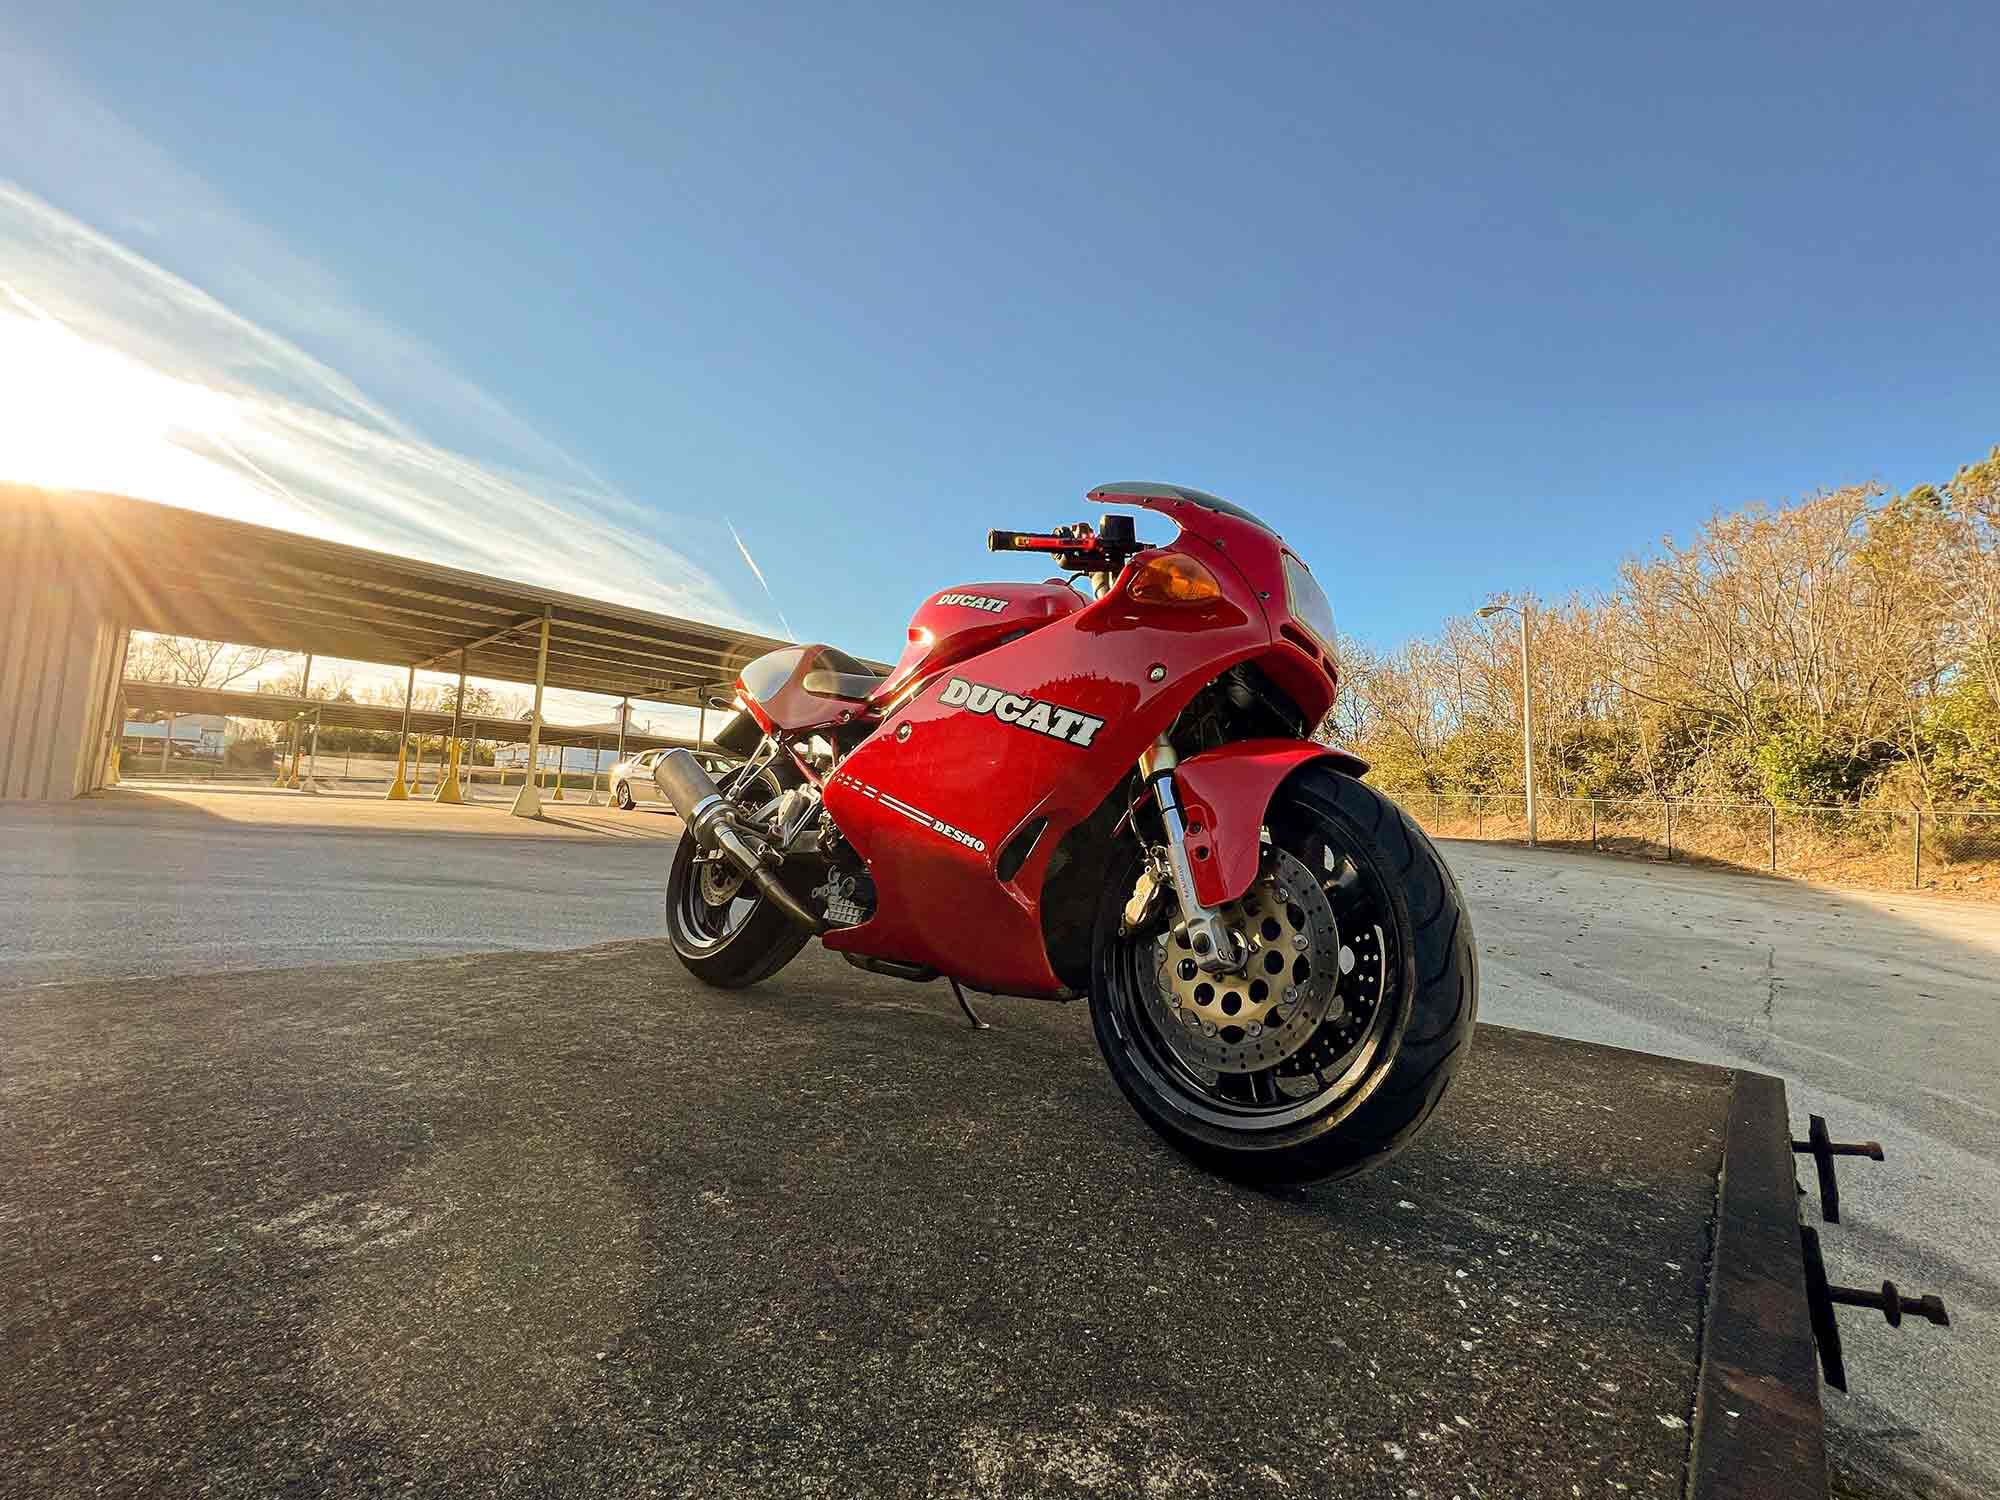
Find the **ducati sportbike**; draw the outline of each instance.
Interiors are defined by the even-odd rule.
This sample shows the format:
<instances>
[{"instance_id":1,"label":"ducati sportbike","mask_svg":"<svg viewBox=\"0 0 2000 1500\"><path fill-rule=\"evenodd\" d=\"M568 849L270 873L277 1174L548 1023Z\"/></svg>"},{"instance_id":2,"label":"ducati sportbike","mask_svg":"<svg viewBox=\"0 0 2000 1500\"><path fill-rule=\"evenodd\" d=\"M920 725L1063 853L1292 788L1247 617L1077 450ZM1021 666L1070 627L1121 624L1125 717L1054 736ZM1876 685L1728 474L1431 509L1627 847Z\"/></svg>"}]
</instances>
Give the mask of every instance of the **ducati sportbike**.
<instances>
[{"instance_id":1,"label":"ducati sportbike","mask_svg":"<svg viewBox=\"0 0 2000 1500\"><path fill-rule=\"evenodd\" d=\"M1131 513L1040 534L991 532L991 549L1046 555L1075 579L967 584L933 595L915 613L901 657L885 677L829 645L779 649L743 667L721 744L744 760L718 783L683 749L660 759L655 780L685 822L666 890L668 936L688 970L713 986L747 986L780 970L813 935L863 969L913 980L947 979L977 1024L964 992L1088 1002L1097 1042L1117 1084L1148 1125L1191 1158L1239 1179L1278 1184L1347 1175L1381 1163L1410 1142L1432 1115L1466 1053L1478 1001L1475 944L1457 885L1434 846L1391 801L1362 782L1366 764L1311 737L1336 697L1332 610L1308 568L1266 523L1218 497L1170 485L1127 482L1090 491L1093 502L1164 515L1179 531L1164 545L1139 540Z\"/></svg>"}]
</instances>

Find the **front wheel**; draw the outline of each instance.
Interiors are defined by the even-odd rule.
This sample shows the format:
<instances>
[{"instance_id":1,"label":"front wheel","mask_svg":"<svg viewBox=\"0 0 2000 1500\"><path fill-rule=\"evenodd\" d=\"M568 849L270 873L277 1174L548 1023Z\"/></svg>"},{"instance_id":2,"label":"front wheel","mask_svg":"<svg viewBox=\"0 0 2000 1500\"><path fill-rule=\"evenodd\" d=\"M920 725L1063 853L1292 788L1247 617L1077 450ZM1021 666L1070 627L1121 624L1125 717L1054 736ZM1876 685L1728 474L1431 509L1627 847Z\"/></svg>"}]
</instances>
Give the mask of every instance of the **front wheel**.
<instances>
[{"instance_id":1,"label":"front wheel","mask_svg":"<svg viewBox=\"0 0 2000 1500\"><path fill-rule=\"evenodd\" d=\"M1348 1176L1379 1165L1407 1146L1427 1124L1466 1054L1477 1009L1477 962L1472 930L1456 883L1431 841L1387 798L1353 778L1315 764L1289 777L1273 799L1258 878L1224 913L1249 950L1242 970L1220 976L1203 972L1166 913L1133 932L1121 932L1122 919L1143 870L1137 851L1109 886L1097 922L1090 1007L1097 1041L1122 1092L1152 1128L1189 1157L1232 1178L1272 1185Z\"/></svg>"}]
</instances>

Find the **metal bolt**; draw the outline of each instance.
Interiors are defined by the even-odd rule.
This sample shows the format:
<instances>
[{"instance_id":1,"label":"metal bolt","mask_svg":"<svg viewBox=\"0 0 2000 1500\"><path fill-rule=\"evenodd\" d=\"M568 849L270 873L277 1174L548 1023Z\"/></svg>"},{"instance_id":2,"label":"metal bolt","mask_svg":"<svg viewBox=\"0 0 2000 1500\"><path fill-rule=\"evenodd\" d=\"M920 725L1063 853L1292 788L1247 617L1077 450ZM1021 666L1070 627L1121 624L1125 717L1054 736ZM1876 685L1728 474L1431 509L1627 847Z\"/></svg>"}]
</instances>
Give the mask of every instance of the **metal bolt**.
<instances>
[{"instance_id":1,"label":"metal bolt","mask_svg":"<svg viewBox=\"0 0 2000 1500\"><path fill-rule=\"evenodd\" d=\"M911 737L911 726L907 721L898 726L896 733L897 742L905 742Z\"/></svg>"},{"instance_id":2,"label":"metal bolt","mask_svg":"<svg viewBox=\"0 0 2000 1500\"><path fill-rule=\"evenodd\" d=\"M1305 933L1295 933L1293 937L1293 945L1296 950L1303 952L1308 947L1309 939Z\"/></svg>"},{"instance_id":3,"label":"metal bolt","mask_svg":"<svg viewBox=\"0 0 2000 1500\"><path fill-rule=\"evenodd\" d=\"M1148 676L1150 681L1157 682L1162 681L1166 675L1166 666L1156 663L1149 668Z\"/></svg>"}]
</instances>

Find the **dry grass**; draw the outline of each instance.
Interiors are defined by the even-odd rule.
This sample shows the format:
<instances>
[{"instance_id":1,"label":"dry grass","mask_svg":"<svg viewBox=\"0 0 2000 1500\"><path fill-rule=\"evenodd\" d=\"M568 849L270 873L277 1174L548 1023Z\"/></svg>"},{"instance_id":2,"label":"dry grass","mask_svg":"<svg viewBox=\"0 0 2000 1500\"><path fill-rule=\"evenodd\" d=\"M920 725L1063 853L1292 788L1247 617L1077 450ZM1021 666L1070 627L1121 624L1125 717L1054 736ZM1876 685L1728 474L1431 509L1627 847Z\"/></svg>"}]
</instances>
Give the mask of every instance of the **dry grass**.
<instances>
[{"instance_id":1,"label":"dry grass","mask_svg":"<svg viewBox=\"0 0 2000 1500\"><path fill-rule=\"evenodd\" d=\"M1909 890L1917 888L1919 854L1923 891L2000 902L2000 813L1924 814L1920 851L1917 816L1910 811L1871 809L1776 810L1764 805L1589 801L1551 798L1538 805L1538 838L1543 845L1776 875L1861 889ZM1524 799L1517 796L1485 797L1415 794L1398 800L1428 833L1447 838L1524 842L1527 834Z\"/></svg>"}]
</instances>

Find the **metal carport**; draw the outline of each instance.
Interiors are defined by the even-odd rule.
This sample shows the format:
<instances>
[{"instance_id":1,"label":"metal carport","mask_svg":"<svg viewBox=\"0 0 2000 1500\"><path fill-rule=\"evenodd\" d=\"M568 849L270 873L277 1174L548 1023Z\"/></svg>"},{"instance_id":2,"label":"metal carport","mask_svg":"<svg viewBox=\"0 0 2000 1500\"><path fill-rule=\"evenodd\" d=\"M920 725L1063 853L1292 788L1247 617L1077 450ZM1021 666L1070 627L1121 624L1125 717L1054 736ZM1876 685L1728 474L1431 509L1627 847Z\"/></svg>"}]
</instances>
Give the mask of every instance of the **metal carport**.
<instances>
[{"instance_id":1,"label":"metal carport","mask_svg":"<svg viewBox=\"0 0 2000 1500\"><path fill-rule=\"evenodd\" d=\"M0 485L0 575L9 581L0 619L0 797L72 796L99 787L118 724L115 710L126 638L135 629L534 685L537 693L529 743L537 744L543 686L697 706L732 682L742 665L785 641L122 496Z\"/></svg>"}]
</instances>

